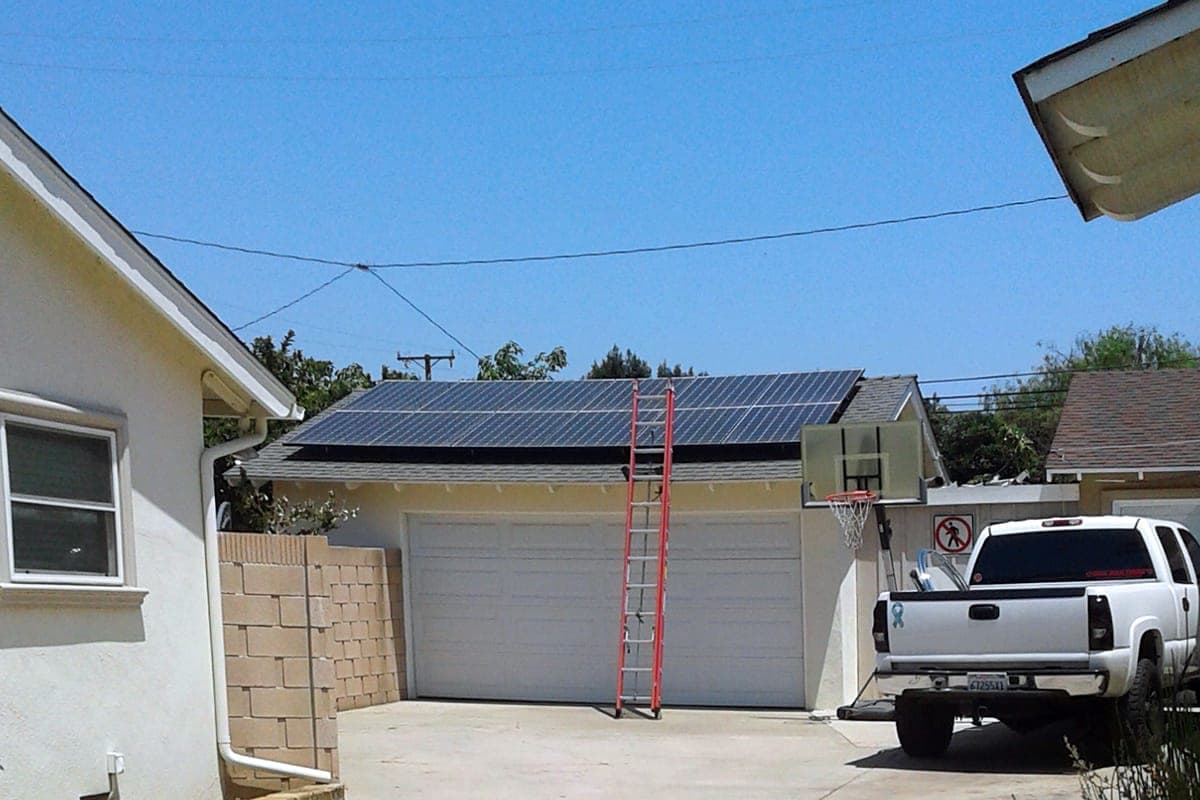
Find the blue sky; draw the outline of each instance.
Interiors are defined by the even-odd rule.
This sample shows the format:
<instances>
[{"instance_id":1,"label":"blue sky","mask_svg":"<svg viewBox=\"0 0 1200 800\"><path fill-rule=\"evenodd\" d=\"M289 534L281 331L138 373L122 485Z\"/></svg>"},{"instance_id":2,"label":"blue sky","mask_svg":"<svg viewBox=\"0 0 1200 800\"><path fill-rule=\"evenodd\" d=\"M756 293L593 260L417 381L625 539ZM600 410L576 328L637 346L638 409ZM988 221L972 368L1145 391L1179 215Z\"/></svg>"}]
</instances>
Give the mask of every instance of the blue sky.
<instances>
[{"instance_id":1,"label":"blue sky","mask_svg":"<svg viewBox=\"0 0 1200 800\"><path fill-rule=\"evenodd\" d=\"M1048 2L815 0L811 2L354 4L352 11L304 12L295 4L24 4L9 8L0 26L0 104L129 228L363 263L455 259L629 247L799 230L1059 194L1064 191L1011 83L1012 71L1095 30L1145 9L1150 2ZM575 262L389 271L386 278L479 354L514 339L533 352L564 345L575 377L616 342L655 362L664 358L716 373L863 367L870 374L918 373L928 379L1017 371L1037 363L1044 343L1067 347L1078 334L1133 321L1200 340L1194 309L1198 294L1197 199L1134 223L1084 222L1066 200L967 217L750 245ZM456 346L367 275L353 273L307 301L242 333L248 336L297 329L303 350L339 363L357 360L374 373L399 350L443 352ZM266 259L149 240L150 248L230 325L240 325L337 274L339 268ZM469 358L435 374L443 379L474 376Z\"/></svg>"}]
</instances>

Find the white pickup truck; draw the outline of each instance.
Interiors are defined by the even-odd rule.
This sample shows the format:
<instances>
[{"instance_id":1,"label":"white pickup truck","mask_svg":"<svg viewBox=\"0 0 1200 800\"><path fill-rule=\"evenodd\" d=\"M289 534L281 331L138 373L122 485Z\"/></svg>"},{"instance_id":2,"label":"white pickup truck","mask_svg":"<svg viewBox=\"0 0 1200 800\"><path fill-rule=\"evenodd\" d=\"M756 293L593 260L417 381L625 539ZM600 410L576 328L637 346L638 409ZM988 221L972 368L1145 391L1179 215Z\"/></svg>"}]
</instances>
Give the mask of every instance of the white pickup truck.
<instances>
[{"instance_id":1,"label":"white pickup truck","mask_svg":"<svg viewBox=\"0 0 1200 800\"><path fill-rule=\"evenodd\" d=\"M875 607L873 624L878 688L885 697L894 697L898 738L906 754L922 757L941 756L949 746L956 717L995 717L1019 731L1065 717L1100 711L1122 721L1132 736L1145 737L1155 733L1162 690L1182 687L1197 677L1196 641L1200 618L1200 542L1177 522L1131 517L1104 516L1028 520L991 525L982 532L963 576L951 575L957 585L952 590L937 589L935 577L913 571L919 590L882 593Z\"/></svg>"}]
</instances>

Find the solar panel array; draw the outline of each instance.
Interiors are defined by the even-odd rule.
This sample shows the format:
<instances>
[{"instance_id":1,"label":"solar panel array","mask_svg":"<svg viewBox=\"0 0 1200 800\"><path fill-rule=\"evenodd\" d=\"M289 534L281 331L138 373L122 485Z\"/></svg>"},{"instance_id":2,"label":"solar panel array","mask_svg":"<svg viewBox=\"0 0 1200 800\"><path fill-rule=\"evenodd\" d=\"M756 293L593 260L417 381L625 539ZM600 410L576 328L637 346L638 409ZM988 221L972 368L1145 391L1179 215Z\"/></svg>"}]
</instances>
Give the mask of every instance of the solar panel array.
<instances>
[{"instance_id":1,"label":"solar panel array","mask_svg":"<svg viewBox=\"0 0 1200 800\"><path fill-rule=\"evenodd\" d=\"M612 447L628 445L631 413L631 380L582 380L576 381L386 382L319 416L296 432L290 441L299 445L458 448ZM858 370L763 375L674 378L676 390L675 443L680 446L798 442L802 425L827 423L862 373ZM666 381L648 378L640 383L643 396L663 393ZM646 426L641 433L642 445L661 433L661 427ZM641 419L647 419L646 409L661 406L661 401L646 400Z\"/></svg>"}]
</instances>

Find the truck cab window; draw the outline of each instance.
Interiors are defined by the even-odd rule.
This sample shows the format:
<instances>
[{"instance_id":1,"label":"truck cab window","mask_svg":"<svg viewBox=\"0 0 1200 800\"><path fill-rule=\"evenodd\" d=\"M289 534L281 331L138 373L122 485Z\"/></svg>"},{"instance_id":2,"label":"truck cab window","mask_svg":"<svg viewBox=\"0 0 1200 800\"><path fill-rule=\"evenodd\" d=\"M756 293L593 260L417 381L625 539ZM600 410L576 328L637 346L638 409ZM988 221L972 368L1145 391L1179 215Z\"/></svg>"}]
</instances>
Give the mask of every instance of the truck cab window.
<instances>
[{"instance_id":1,"label":"truck cab window","mask_svg":"<svg viewBox=\"0 0 1200 800\"><path fill-rule=\"evenodd\" d=\"M1191 578L1188 573L1184 555L1176 537L1174 529L1168 526L1156 526L1155 530L1162 545L1171 571L1172 581L1178 584L1184 584L1191 583Z\"/></svg>"},{"instance_id":2,"label":"truck cab window","mask_svg":"<svg viewBox=\"0 0 1200 800\"><path fill-rule=\"evenodd\" d=\"M1195 583L1200 583L1200 545L1193 534L1186 529L1181 528L1179 532L1184 544L1185 549L1191 562Z\"/></svg>"}]
</instances>

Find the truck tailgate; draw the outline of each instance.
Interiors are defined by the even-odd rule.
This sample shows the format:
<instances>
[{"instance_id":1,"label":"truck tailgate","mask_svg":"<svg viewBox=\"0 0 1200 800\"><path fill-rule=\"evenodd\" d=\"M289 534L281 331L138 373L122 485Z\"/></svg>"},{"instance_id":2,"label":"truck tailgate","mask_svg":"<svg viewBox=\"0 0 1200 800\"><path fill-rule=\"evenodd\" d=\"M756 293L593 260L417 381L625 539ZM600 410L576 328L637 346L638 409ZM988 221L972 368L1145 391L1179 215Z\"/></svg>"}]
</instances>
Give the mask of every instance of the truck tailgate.
<instances>
[{"instance_id":1,"label":"truck tailgate","mask_svg":"<svg viewBox=\"0 0 1200 800\"><path fill-rule=\"evenodd\" d=\"M960 592L898 592L888 595L886 619L892 668L953 668L960 665L975 667L1037 667L1051 664L1062 667L1085 666L1088 662L1087 601L1084 587L1056 587L1048 588L985 589Z\"/></svg>"}]
</instances>

